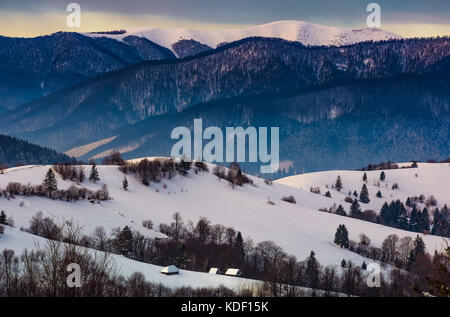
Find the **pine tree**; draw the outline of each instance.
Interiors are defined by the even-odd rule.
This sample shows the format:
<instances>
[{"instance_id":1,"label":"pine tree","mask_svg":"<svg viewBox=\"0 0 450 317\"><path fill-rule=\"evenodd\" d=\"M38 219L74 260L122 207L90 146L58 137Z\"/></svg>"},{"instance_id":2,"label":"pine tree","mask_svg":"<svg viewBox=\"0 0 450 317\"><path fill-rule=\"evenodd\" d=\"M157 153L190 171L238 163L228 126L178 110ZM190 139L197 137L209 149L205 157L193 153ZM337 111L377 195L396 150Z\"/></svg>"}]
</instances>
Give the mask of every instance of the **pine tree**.
<instances>
[{"instance_id":1,"label":"pine tree","mask_svg":"<svg viewBox=\"0 0 450 317\"><path fill-rule=\"evenodd\" d=\"M367 265L366 264L364 260L361 266L362 270L366 270L367 269Z\"/></svg>"},{"instance_id":2,"label":"pine tree","mask_svg":"<svg viewBox=\"0 0 450 317\"><path fill-rule=\"evenodd\" d=\"M379 215L380 223L386 225L391 225L392 221L391 217L391 213L389 205L385 202L382 207Z\"/></svg>"},{"instance_id":3,"label":"pine tree","mask_svg":"<svg viewBox=\"0 0 450 317\"><path fill-rule=\"evenodd\" d=\"M362 178L365 183L367 180L367 175L368 174L364 173L363 178Z\"/></svg>"},{"instance_id":4,"label":"pine tree","mask_svg":"<svg viewBox=\"0 0 450 317\"><path fill-rule=\"evenodd\" d=\"M334 243L341 247L342 248L348 248L349 244L348 232L346 227L342 224L338 226L338 227L335 234Z\"/></svg>"},{"instance_id":5,"label":"pine tree","mask_svg":"<svg viewBox=\"0 0 450 317\"><path fill-rule=\"evenodd\" d=\"M7 218L6 214L4 210L2 210L0 214L0 224L5 225L7 224Z\"/></svg>"},{"instance_id":6,"label":"pine tree","mask_svg":"<svg viewBox=\"0 0 450 317\"><path fill-rule=\"evenodd\" d=\"M352 204L350 208L350 213L351 217L355 218L359 218L361 216L362 212L360 208L360 207L359 203L357 199L355 199Z\"/></svg>"},{"instance_id":7,"label":"pine tree","mask_svg":"<svg viewBox=\"0 0 450 317\"><path fill-rule=\"evenodd\" d=\"M119 252L123 255L127 255L130 251L133 240L133 235L130 228L126 225L121 232L119 234L116 240L116 246Z\"/></svg>"},{"instance_id":8,"label":"pine tree","mask_svg":"<svg viewBox=\"0 0 450 317\"><path fill-rule=\"evenodd\" d=\"M123 189L126 191L128 188L128 182L126 177L125 175L122 183L123 187Z\"/></svg>"},{"instance_id":9,"label":"pine tree","mask_svg":"<svg viewBox=\"0 0 450 317\"><path fill-rule=\"evenodd\" d=\"M183 157L180 162L176 167L180 174L184 176L187 175L192 166L192 161L184 157Z\"/></svg>"},{"instance_id":10,"label":"pine tree","mask_svg":"<svg viewBox=\"0 0 450 317\"><path fill-rule=\"evenodd\" d=\"M342 205L339 205L336 211L336 214L339 215L343 216L347 216L347 214L345 210Z\"/></svg>"},{"instance_id":11,"label":"pine tree","mask_svg":"<svg viewBox=\"0 0 450 317\"><path fill-rule=\"evenodd\" d=\"M368 203L370 202L368 190L366 184L363 184L360 194L359 198L362 203Z\"/></svg>"},{"instance_id":12,"label":"pine tree","mask_svg":"<svg viewBox=\"0 0 450 317\"><path fill-rule=\"evenodd\" d=\"M409 224L409 229L410 231L419 232L420 230L420 213L417 209L416 206L414 206L411 212L411 214Z\"/></svg>"},{"instance_id":13,"label":"pine tree","mask_svg":"<svg viewBox=\"0 0 450 317\"><path fill-rule=\"evenodd\" d=\"M381 198L382 198L382 194L380 190L379 190L376 195L376 197Z\"/></svg>"},{"instance_id":14,"label":"pine tree","mask_svg":"<svg viewBox=\"0 0 450 317\"><path fill-rule=\"evenodd\" d=\"M89 181L94 182L92 183L96 183L100 180L98 171L95 164L93 164L91 170L89 178Z\"/></svg>"},{"instance_id":15,"label":"pine tree","mask_svg":"<svg viewBox=\"0 0 450 317\"><path fill-rule=\"evenodd\" d=\"M440 212L438 208L436 208L433 215L433 225L431 230L431 234L434 235L439 235L440 219L441 217Z\"/></svg>"},{"instance_id":16,"label":"pine tree","mask_svg":"<svg viewBox=\"0 0 450 317\"><path fill-rule=\"evenodd\" d=\"M238 257L240 261L244 261L245 260L245 256L244 243L241 233L242 232L238 232L235 239L234 245L238 255Z\"/></svg>"},{"instance_id":17,"label":"pine tree","mask_svg":"<svg viewBox=\"0 0 450 317\"><path fill-rule=\"evenodd\" d=\"M342 182L340 175L339 174L336 180L335 187L335 189L338 191L342 190L343 187Z\"/></svg>"},{"instance_id":18,"label":"pine tree","mask_svg":"<svg viewBox=\"0 0 450 317\"><path fill-rule=\"evenodd\" d=\"M309 287L313 289L316 289L318 285L319 279L319 264L316 259L314 251L311 251L309 258L308 256L306 271L306 276L309 283Z\"/></svg>"},{"instance_id":19,"label":"pine tree","mask_svg":"<svg viewBox=\"0 0 450 317\"><path fill-rule=\"evenodd\" d=\"M380 175L380 180L383 181L385 180L386 176L383 170Z\"/></svg>"},{"instance_id":20,"label":"pine tree","mask_svg":"<svg viewBox=\"0 0 450 317\"><path fill-rule=\"evenodd\" d=\"M398 218L398 219L397 223L399 228L404 230L408 230L409 226L408 217L405 209L403 209Z\"/></svg>"},{"instance_id":21,"label":"pine tree","mask_svg":"<svg viewBox=\"0 0 450 317\"><path fill-rule=\"evenodd\" d=\"M420 216L420 228L421 232L427 231L428 233L430 230L430 220L427 208L424 208Z\"/></svg>"},{"instance_id":22,"label":"pine tree","mask_svg":"<svg viewBox=\"0 0 450 317\"><path fill-rule=\"evenodd\" d=\"M422 239L419 235L417 235L414 241L414 245L413 248L410 253L408 261L408 268L411 268L412 263L416 260L419 255L424 254L426 253L425 245Z\"/></svg>"},{"instance_id":23,"label":"pine tree","mask_svg":"<svg viewBox=\"0 0 450 317\"><path fill-rule=\"evenodd\" d=\"M405 205L411 208L414 206L412 205L410 197L408 197L405 204L407 204Z\"/></svg>"},{"instance_id":24,"label":"pine tree","mask_svg":"<svg viewBox=\"0 0 450 317\"><path fill-rule=\"evenodd\" d=\"M57 190L57 182L56 177L52 169L50 168L49 168L43 181L43 185L49 194Z\"/></svg>"}]
</instances>

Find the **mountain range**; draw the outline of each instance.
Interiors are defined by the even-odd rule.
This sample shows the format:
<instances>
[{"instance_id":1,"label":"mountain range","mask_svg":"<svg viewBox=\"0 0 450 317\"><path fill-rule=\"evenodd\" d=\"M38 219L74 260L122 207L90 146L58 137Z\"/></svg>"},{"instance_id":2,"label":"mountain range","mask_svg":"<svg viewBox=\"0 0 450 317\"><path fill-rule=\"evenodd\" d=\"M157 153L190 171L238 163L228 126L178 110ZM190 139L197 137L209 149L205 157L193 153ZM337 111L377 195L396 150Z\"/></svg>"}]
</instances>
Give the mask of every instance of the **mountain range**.
<instances>
[{"instance_id":1,"label":"mountain range","mask_svg":"<svg viewBox=\"0 0 450 317\"><path fill-rule=\"evenodd\" d=\"M299 42L307 46L337 46L348 45L366 41L377 41L403 38L396 34L376 28L365 28L355 29L326 26L303 21L277 21L272 23L246 28L218 30L197 30L170 28L165 28L135 29L123 32L111 32L108 34L86 34L84 35L95 37L101 37L106 36L113 39L121 40L130 35L142 37L172 50L177 54L177 52L174 46L177 42L185 40L192 40L212 48L216 48L222 45L250 37L254 37L277 38L292 41Z\"/></svg>"},{"instance_id":2,"label":"mountain range","mask_svg":"<svg viewBox=\"0 0 450 317\"><path fill-rule=\"evenodd\" d=\"M17 136L64 152L85 145L78 156L84 159L102 157L114 150L120 150L127 157L170 154L170 130L179 125L191 127L194 118L203 118L204 124L218 126L280 126L280 156L286 172L341 168L356 168L378 161L390 159L394 161L435 158L442 159L449 156L449 102L450 38L403 39L384 31L369 29L357 31L323 27L302 22L278 22L237 31L205 32L148 30L136 32L119 32L87 34L61 33L51 35L47 41L56 37L66 38L66 45L76 40L84 46L80 60L71 53L65 56L61 47L54 50L65 57L64 67L36 68L35 74L47 74L48 78L59 75L65 80L56 81L65 88L59 90L54 86L43 86L58 90L3 114L0 119L0 132ZM265 37L245 37L258 34Z\"/></svg>"}]
</instances>

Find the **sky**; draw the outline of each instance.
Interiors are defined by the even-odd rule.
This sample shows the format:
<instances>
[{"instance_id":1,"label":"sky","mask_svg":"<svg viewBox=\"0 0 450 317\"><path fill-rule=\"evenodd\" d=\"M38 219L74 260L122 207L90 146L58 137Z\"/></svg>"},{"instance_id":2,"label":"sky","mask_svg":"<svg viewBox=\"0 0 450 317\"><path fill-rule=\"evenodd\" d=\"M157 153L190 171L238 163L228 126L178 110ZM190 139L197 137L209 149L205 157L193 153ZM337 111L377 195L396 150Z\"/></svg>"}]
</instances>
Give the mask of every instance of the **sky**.
<instances>
[{"instance_id":1,"label":"sky","mask_svg":"<svg viewBox=\"0 0 450 317\"><path fill-rule=\"evenodd\" d=\"M367 5L373 1L381 6L381 28L406 37L415 37L443 35L450 35L450 0L373 0L369 1L355 0L213 0L48 0L0 0L0 36L31 37L53 33L59 31L69 31L82 32L159 27L166 28L217 29L242 28L282 20L301 20L325 25L355 28L366 27ZM68 14L67 5L72 2L79 3L81 10L81 27L68 28L66 21Z\"/></svg>"}]
</instances>

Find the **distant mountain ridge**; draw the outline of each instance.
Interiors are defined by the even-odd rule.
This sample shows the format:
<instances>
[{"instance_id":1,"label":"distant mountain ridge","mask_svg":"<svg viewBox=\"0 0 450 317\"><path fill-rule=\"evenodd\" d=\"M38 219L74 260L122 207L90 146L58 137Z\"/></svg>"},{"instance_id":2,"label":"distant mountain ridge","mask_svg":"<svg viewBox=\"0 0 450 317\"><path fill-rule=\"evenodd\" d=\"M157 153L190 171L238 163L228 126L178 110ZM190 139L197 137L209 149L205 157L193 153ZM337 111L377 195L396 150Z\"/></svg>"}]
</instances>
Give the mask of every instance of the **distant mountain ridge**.
<instances>
[{"instance_id":1,"label":"distant mountain ridge","mask_svg":"<svg viewBox=\"0 0 450 317\"><path fill-rule=\"evenodd\" d=\"M377 41L403 38L400 36L390 32L375 28L367 28L355 29L325 26L313 23L302 21L278 21L270 23L247 28L240 28L224 30L193 30L176 28L170 29L157 28L129 30L126 34L86 34L93 37L104 36L120 40L129 35L139 36L150 40L160 45L171 49L174 44L181 40L194 40L215 49L220 44L233 42L250 37L257 37L278 38L291 41L297 41L308 46L319 46L323 45L332 46L337 46L348 45L366 41Z\"/></svg>"},{"instance_id":2,"label":"distant mountain ridge","mask_svg":"<svg viewBox=\"0 0 450 317\"><path fill-rule=\"evenodd\" d=\"M98 38L92 38L76 33L68 33L60 32L51 35L32 38L13 38L0 36L0 98L2 106L10 109L46 95L57 90L76 84L109 71L120 69L143 61L175 58L174 54L169 50L143 38L132 36L127 36L120 42L106 37Z\"/></svg>"},{"instance_id":3,"label":"distant mountain ridge","mask_svg":"<svg viewBox=\"0 0 450 317\"><path fill-rule=\"evenodd\" d=\"M362 43L341 47L306 47L301 44L278 39L258 38L248 38L184 59L143 63L103 75L75 87L68 88L4 114L0 119L1 132L17 135L62 151L110 136L111 131L153 116L178 112L201 103L230 98L280 93L354 80L375 80L387 79L404 74L422 74L434 67L438 70L442 61L449 56L450 48L450 39L398 40L373 43Z\"/></svg>"},{"instance_id":4,"label":"distant mountain ridge","mask_svg":"<svg viewBox=\"0 0 450 317\"><path fill-rule=\"evenodd\" d=\"M4 135L0 135L0 165L12 166L19 165L42 164L64 163L72 160L69 156L58 153L54 150L46 148L12 137Z\"/></svg>"},{"instance_id":5,"label":"distant mountain ridge","mask_svg":"<svg viewBox=\"0 0 450 317\"><path fill-rule=\"evenodd\" d=\"M126 31L80 33L60 32L50 35L33 38L15 38L0 36L0 95L1 105L7 109L11 109L42 97L57 90L72 86L99 75L145 61L152 61L187 57L213 49L224 44L250 37L259 37L278 38L302 43L306 45L346 45L364 41L376 41L400 38L398 35L378 29L361 29L355 30L323 26L301 21L280 21L250 28L214 31L200 31L180 29L152 29L138 32Z\"/></svg>"}]
</instances>

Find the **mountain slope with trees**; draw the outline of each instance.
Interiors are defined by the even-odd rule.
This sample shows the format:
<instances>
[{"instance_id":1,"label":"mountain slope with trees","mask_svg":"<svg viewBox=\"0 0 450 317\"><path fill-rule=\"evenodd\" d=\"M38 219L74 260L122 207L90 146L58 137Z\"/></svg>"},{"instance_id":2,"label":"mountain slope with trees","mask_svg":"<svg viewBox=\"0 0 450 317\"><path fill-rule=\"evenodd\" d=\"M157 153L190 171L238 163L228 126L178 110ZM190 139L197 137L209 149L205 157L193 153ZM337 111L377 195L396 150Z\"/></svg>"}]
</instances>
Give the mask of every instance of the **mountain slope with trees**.
<instances>
[{"instance_id":1,"label":"mountain slope with trees","mask_svg":"<svg viewBox=\"0 0 450 317\"><path fill-rule=\"evenodd\" d=\"M0 135L0 165L13 166L18 165L41 164L50 164L58 162L62 163L71 161L71 158L63 154L61 154L53 150L36 145L10 136Z\"/></svg>"}]
</instances>

